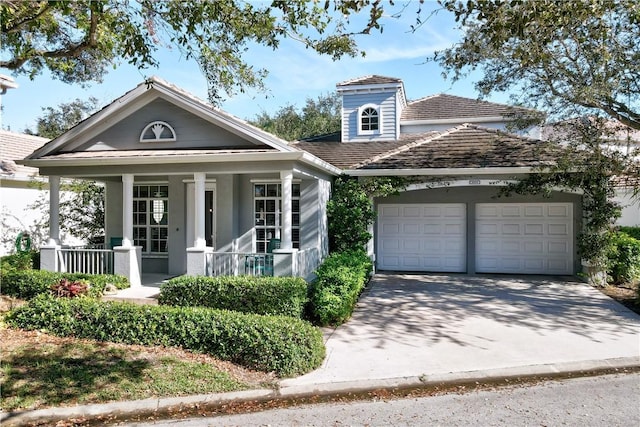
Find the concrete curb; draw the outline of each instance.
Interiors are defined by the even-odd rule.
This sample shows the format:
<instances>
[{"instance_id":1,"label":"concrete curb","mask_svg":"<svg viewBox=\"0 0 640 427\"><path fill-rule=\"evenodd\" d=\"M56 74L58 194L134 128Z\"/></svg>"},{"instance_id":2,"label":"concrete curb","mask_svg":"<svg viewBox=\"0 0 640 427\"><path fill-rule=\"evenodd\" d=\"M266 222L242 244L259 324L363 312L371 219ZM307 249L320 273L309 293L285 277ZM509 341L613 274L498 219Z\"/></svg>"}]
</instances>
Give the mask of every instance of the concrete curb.
<instances>
[{"instance_id":1,"label":"concrete curb","mask_svg":"<svg viewBox=\"0 0 640 427\"><path fill-rule=\"evenodd\" d=\"M280 388L279 390L261 389L227 393L196 395L182 397L154 398L140 400L44 409L30 411L0 412L0 424L5 427L24 425L28 423L56 422L61 420L80 419L87 421L108 418L124 418L136 415L166 412L172 409L186 408L195 406L211 408L220 407L233 403L299 399L322 396L330 397L381 390L426 388L434 386L474 384L478 382L497 381L513 378L525 379L529 377L546 376L557 377L581 374L587 376L592 376L609 373L613 370L621 369L640 368L640 356L634 357L560 363L556 364L536 365L451 373L429 374L418 376L306 385L294 385Z\"/></svg>"}]
</instances>

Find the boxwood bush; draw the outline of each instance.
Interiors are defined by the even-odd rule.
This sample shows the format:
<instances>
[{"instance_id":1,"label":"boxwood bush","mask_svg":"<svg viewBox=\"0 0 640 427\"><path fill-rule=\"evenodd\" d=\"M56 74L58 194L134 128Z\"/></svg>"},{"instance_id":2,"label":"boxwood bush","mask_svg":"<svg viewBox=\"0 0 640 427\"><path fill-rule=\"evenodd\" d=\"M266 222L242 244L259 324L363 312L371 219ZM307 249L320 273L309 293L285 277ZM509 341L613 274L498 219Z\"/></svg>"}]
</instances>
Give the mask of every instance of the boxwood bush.
<instances>
[{"instance_id":1,"label":"boxwood bush","mask_svg":"<svg viewBox=\"0 0 640 427\"><path fill-rule=\"evenodd\" d=\"M372 264L366 253L362 250L356 250L331 254L316 271L317 279L310 287L310 296L309 309L312 319L320 325L336 325L344 323L351 316L360 294L368 281L369 275L372 270Z\"/></svg>"},{"instance_id":2,"label":"boxwood bush","mask_svg":"<svg viewBox=\"0 0 640 427\"><path fill-rule=\"evenodd\" d=\"M623 232L616 232L613 238L611 248L608 253L608 274L612 282L617 285L634 282L640 280L640 241Z\"/></svg>"},{"instance_id":3,"label":"boxwood bush","mask_svg":"<svg viewBox=\"0 0 640 427\"><path fill-rule=\"evenodd\" d=\"M234 277L226 276L214 277L192 276L183 276L172 279L161 285L159 304L183 306L199 306L265 315L283 315L299 318L303 316L307 300L308 286L304 279L293 277L264 277L244 276Z\"/></svg>"},{"instance_id":4,"label":"boxwood bush","mask_svg":"<svg viewBox=\"0 0 640 427\"><path fill-rule=\"evenodd\" d=\"M617 230L628 235L638 240L640 240L640 226L632 227L634 226L620 226Z\"/></svg>"},{"instance_id":5,"label":"boxwood bush","mask_svg":"<svg viewBox=\"0 0 640 427\"><path fill-rule=\"evenodd\" d=\"M319 329L302 320L284 316L265 316L199 307L183 307L140 305L123 302L105 302L92 298L61 299L46 295L40 295L25 305L9 313L5 320L10 326L32 330L42 330L58 336L69 336L130 344L175 346L212 355L221 359L232 361L250 368L275 373L281 376L292 376L302 374L318 367L324 358L325 352L322 334Z\"/></svg>"},{"instance_id":6,"label":"boxwood bush","mask_svg":"<svg viewBox=\"0 0 640 427\"><path fill-rule=\"evenodd\" d=\"M58 283L63 279L67 279L72 281L83 280L88 282L90 286L89 291L89 295L96 296L100 296L104 291L105 286L109 283L114 285L119 289L124 289L129 287L129 283L127 277L116 275L96 275L77 273L64 273L41 270L18 270L2 275L2 286L0 290L2 294L24 299L30 299L41 294L49 294L52 285Z\"/></svg>"},{"instance_id":7,"label":"boxwood bush","mask_svg":"<svg viewBox=\"0 0 640 427\"><path fill-rule=\"evenodd\" d=\"M27 270L36 269L39 267L40 259L40 253L36 251L30 251L26 252L22 252L4 256L0 258L0 272L3 276L9 273L22 270Z\"/></svg>"}]
</instances>

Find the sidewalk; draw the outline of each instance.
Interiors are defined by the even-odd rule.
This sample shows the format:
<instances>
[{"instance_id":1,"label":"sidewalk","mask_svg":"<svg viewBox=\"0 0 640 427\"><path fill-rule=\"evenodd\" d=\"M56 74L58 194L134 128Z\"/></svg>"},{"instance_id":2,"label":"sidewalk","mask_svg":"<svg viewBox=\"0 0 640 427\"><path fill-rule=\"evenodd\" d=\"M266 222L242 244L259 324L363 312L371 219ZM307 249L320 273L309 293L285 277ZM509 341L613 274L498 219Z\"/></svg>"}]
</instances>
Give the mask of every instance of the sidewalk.
<instances>
[{"instance_id":1,"label":"sidewalk","mask_svg":"<svg viewBox=\"0 0 640 427\"><path fill-rule=\"evenodd\" d=\"M582 283L545 278L489 277L459 276L377 275L362 296L352 320L337 329L325 329L327 357L319 369L297 378L281 380L277 390L264 389L230 393L191 396L179 398L155 398L136 401L28 411L14 414L0 414L2 426L21 425L30 422L63 420L73 418L96 419L100 417L150 415L172 409L197 406L211 409L232 403L326 396L338 396L384 389L426 388L450 384L473 385L477 382L492 382L511 378L558 377L601 374L627 368L640 369L640 317L596 290Z\"/></svg>"}]
</instances>

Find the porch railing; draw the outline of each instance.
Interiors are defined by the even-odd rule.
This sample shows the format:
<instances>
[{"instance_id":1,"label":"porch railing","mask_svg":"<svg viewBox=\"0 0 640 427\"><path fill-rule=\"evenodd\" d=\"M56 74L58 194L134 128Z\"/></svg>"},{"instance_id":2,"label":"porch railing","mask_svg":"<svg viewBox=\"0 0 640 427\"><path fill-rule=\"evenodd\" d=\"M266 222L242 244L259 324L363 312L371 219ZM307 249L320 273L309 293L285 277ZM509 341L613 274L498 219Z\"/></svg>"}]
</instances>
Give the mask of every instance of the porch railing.
<instances>
[{"instance_id":1,"label":"porch railing","mask_svg":"<svg viewBox=\"0 0 640 427\"><path fill-rule=\"evenodd\" d=\"M274 276L274 255L270 253L219 252L206 253L206 276L236 276L240 275L263 276ZM321 261L320 250L316 248L295 251L293 262L293 275L308 278L319 265Z\"/></svg>"},{"instance_id":2,"label":"porch railing","mask_svg":"<svg viewBox=\"0 0 640 427\"><path fill-rule=\"evenodd\" d=\"M213 252L206 254L206 276L236 276L241 275L264 276L273 276L273 254L257 253L231 252Z\"/></svg>"},{"instance_id":3,"label":"porch railing","mask_svg":"<svg viewBox=\"0 0 640 427\"><path fill-rule=\"evenodd\" d=\"M69 248L61 248L58 252L59 271L71 273L100 274L114 274L114 254L113 250L101 249Z\"/></svg>"}]
</instances>

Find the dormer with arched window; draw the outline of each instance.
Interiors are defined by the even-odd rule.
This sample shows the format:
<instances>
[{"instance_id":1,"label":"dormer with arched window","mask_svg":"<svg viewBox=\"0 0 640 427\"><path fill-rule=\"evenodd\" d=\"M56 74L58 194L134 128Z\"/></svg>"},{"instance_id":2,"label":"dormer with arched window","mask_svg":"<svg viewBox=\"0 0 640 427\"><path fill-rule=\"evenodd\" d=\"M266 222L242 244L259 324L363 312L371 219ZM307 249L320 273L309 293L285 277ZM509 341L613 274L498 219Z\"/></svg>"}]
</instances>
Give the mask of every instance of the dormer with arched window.
<instances>
[{"instance_id":1,"label":"dormer with arched window","mask_svg":"<svg viewBox=\"0 0 640 427\"><path fill-rule=\"evenodd\" d=\"M381 76L367 76L338 84L337 89L342 98L342 142L385 141L390 141L399 139L400 125L399 120L403 109L406 105L403 83L400 79Z\"/></svg>"}]
</instances>

